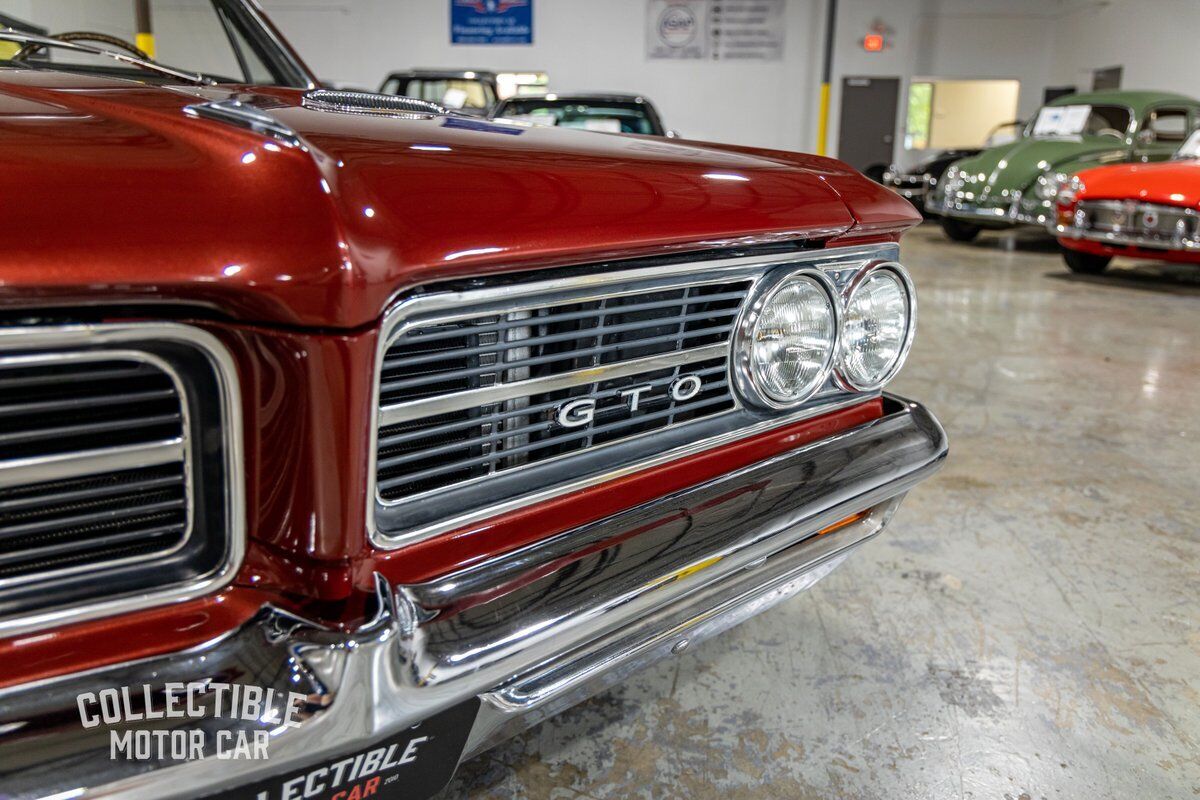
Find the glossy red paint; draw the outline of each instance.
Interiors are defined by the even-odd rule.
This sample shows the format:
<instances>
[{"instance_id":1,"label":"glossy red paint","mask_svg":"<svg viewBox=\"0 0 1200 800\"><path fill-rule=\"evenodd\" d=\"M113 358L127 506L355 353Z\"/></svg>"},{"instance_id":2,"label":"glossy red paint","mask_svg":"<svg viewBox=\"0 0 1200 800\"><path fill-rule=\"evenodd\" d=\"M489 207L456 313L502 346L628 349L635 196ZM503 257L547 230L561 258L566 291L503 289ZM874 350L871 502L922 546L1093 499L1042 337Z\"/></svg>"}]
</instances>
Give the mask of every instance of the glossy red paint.
<instances>
[{"instance_id":1,"label":"glossy red paint","mask_svg":"<svg viewBox=\"0 0 1200 800\"><path fill-rule=\"evenodd\" d=\"M852 407L770 431L546 502L538 504L392 552L374 554L357 562L355 584L364 592L372 587L375 571L397 584L423 582L552 535L607 517L613 514L738 469L883 416L882 402L874 399Z\"/></svg>"},{"instance_id":2,"label":"glossy red paint","mask_svg":"<svg viewBox=\"0 0 1200 800\"><path fill-rule=\"evenodd\" d=\"M0 162L23 200L7 207L4 225L11 232L1 304L64 305L93 301L100 290L110 302L147 301L202 305L242 320L319 328L361 328L375 321L398 291L432 280L553 264L585 263L617 255L628 257L762 238L828 238L858 227L873 234L879 221L902 227L917 222L913 210L834 159L708 144L514 126L458 117L378 118L301 108L299 91L240 88L163 88L124 80L6 69L0 75ZM283 147L259 135L183 113L187 104L235 97L258 102L305 137L307 150Z\"/></svg>"},{"instance_id":3,"label":"glossy red paint","mask_svg":"<svg viewBox=\"0 0 1200 800\"><path fill-rule=\"evenodd\" d=\"M1084 200L1126 200L1187 208L1200 213L1200 159L1181 159L1172 161L1150 164L1123 164L1106 166L1083 171L1077 175L1083 186L1069 205L1059 205L1058 212L1060 220L1072 217L1077 203ZM1058 238L1062 246L1073 250L1105 256L1117 256L1187 263L1200 263L1200 252L1142 248L1126 245L1111 245L1067 236Z\"/></svg>"},{"instance_id":4,"label":"glossy red paint","mask_svg":"<svg viewBox=\"0 0 1200 800\"><path fill-rule=\"evenodd\" d=\"M190 648L224 635L253 617L263 605L273 599L272 595L250 588L231 588L209 597L155 609L37 632L0 640L0 688L8 686Z\"/></svg>"}]
</instances>

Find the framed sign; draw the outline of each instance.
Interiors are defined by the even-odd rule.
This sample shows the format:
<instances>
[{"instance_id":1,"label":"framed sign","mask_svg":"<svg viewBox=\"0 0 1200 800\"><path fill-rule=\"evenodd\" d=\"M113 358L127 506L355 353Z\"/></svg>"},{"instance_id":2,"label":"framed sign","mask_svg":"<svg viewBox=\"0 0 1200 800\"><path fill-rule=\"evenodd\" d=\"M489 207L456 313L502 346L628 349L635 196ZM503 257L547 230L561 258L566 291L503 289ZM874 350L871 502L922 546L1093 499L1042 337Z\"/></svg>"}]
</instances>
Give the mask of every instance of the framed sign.
<instances>
[{"instance_id":1,"label":"framed sign","mask_svg":"<svg viewBox=\"0 0 1200 800\"><path fill-rule=\"evenodd\" d=\"M647 57L651 59L701 59L735 61L779 61L783 56L785 0L647 0L646 31Z\"/></svg>"},{"instance_id":2,"label":"framed sign","mask_svg":"<svg viewBox=\"0 0 1200 800\"><path fill-rule=\"evenodd\" d=\"M528 45L533 43L533 0L450 0L451 14L451 44L465 44Z\"/></svg>"}]
</instances>

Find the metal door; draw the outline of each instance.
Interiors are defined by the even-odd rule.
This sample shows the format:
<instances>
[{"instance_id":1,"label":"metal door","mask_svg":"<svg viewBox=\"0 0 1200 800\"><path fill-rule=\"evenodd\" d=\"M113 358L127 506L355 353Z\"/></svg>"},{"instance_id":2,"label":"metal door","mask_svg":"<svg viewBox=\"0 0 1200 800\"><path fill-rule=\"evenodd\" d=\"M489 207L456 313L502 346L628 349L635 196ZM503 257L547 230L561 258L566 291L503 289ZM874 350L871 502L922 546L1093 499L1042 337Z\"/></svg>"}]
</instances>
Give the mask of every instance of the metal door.
<instances>
[{"instance_id":1,"label":"metal door","mask_svg":"<svg viewBox=\"0 0 1200 800\"><path fill-rule=\"evenodd\" d=\"M898 106L900 78L845 77L842 84L838 150L838 157L857 169L868 173L881 166L885 168L892 163Z\"/></svg>"}]
</instances>

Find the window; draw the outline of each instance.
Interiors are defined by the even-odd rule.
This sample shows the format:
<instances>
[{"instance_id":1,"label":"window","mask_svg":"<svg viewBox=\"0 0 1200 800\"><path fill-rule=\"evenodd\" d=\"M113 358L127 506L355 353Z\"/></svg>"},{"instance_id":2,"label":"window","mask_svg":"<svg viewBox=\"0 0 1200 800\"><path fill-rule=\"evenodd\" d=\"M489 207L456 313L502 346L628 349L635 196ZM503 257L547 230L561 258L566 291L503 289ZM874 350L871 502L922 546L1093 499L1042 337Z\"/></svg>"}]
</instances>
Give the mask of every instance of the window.
<instances>
[{"instance_id":1,"label":"window","mask_svg":"<svg viewBox=\"0 0 1200 800\"><path fill-rule=\"evenodd\" d=\"M439 104L449 108L486 110L496 101L491 87L487 84L476 80L452 78L410 78L405 82L390 79L384 88L384 93L399 94Z\"/></svg>"},{"instance_id":2,"label":"window","mask_svg":"<svg viewBox=\"0 0 1200 800\"><path fill-rule=\"evenodd\" d=\"M1162 108L1151 112L1147 124L1148 129L1154 132L1156 141L1166 143L1181 143L1186 140L1189 132L1188 117L1188 110L1179 108Z\"/></svg>"},{"instance_id":3,"label":"window","mask_svg":"<svg viewBox=\"0 0 1200 800\"><path fill-rule=\"evenodd\" d=\"M909 88L905 144L905 148L911 150L928 148L932 118L932 106L933 84L928 82L913 82Z\"/></svg>"}]
</instances>

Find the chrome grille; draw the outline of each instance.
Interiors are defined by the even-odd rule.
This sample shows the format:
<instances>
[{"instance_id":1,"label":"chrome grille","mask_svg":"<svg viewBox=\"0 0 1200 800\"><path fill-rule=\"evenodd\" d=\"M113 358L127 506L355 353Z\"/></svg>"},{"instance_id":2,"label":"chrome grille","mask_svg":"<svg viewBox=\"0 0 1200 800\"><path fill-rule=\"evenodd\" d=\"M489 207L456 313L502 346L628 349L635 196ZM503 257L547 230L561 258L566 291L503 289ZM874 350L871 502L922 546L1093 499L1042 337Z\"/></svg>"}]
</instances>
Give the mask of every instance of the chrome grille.
<instances>
[{"instance_id":1,"label":"chrome grille","mask_svg":"<svg viewBox=\"0 0 1200 800\"><path fill-rule=\"evenodd\" d=\"M514 312L473 317L406 329L386 349L379 384L383 423L378 437L377 486L381 499L393 501L730 410L735 405L728 386L726 345L751 282L746 280L619 295L585 302L537 306ZM556 409L580 396L596 400L595 416L589 424L568 428L556 421ZM703 382L699 395L675 401L667 390L680 375L697 375ZM607 373L604 380L588 380L580 373L601 365L630 365L626 375ZM620 392L638 386L650 386L634 410ZM401 418L388 425L388 416Z\"/></svg>"},{"instance_id":2,"label":"chrome grille","mask_svg":"<svg viewBox=\"0 0 1200 800\"><path fill-rule=\"evenodd\" d=\"M729 250L568 268L535 274L474 278L416 290L390 310L383 323L378 351L368 528L375 546L393 548L725 444L864 400L832 377L805 404L782 411L741 402L730 381L732 343L755 288L775 270L820 269L838 291L844 290L868 262L896 260L897 244L820 249L785 243L764 245L755 252Z\"/></svg>"},{"instance_id":3,"label":"chrome grille","mask_svg":"<svg viewBox=\"0 0 1200 800\"><path fill-rule=\"evenodd\" d=\"M1120 242L1152 247L1177 248L1187 246L1196 241L1200 219L1196 213L1187 208L1132 201L1103 201L1081 201L1076 208L1076 226L1083 231Z\"/></svg>"},{"instance_id":4,"label":"chrome grille","mask_svg":"<svg viewBox=\"0 0 1200 800\"><path fill-rule=\"evenodd\" d=\"M47 571L164 553L182 545L189 528L184 439L185 412L178 385L162 365L142 357L16 355L0 358L0 532L0 583L41 576Z\"/></svg>"}]
</instances>

